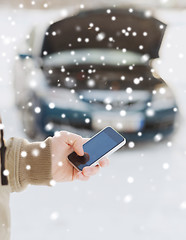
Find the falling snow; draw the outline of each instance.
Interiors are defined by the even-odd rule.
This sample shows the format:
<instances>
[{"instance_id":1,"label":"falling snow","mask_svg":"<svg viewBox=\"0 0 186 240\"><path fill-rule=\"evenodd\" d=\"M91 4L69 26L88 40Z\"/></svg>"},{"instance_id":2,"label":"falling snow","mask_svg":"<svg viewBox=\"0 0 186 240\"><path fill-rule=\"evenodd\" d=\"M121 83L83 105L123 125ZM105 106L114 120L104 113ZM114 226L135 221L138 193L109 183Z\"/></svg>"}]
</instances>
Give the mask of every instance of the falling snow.
<instances>
[{"instance_id":1,"label":"falling snow","mask_svg":"<svg viewBox=\"0 0 186 240\"><path fill-rule=\"evenodd\" d=\"M186 151L184 138L185 128L183 129L168 139L164 139L164 135L158 132L153 137L154 143L140 144L131 140L127 141L127 146L110 157L111 161L109 168L101 169L101 173L83 184L79 182L65 183L49 189L31 187L23 194L13 194L11 201L12 209L12 239L25 239L22 235L26 235L27 224L38 229L38 239L43 237L42 228L48 229L44 239L57 239L63 236L70 239L77 237L85 217L90 226L94 226L93 239L112 239L116 226L113 220L117 219L117 231L120 236L126 236L126 238L135 239L145 234L149 240L153 236L162 239L162 222L164 222L165 239L176 239L179 235L182 240L185 236L185 225L183 221L186 207L186 197L184 189ZM37 25L41 18L40 13L33 18L30 12L22 12L23 16L20 11L25 11L26 6L20 1L18 5L19 10L2 12L2 30L0 38L1 42L1 64L0 89L3 99L1 112L5 125L0 124L0 129L5 129L6 138L14 136L26 137L21 123L19 114L13 104L14 100L9 90L13 83L11 77L13 72L10 68L14 62L19 62L19 56L13 57L11 52L19 50L18 42L23 39L30 40L28 29L34 21ZM175 20L180 17L178 13L176 18L170 14L173 25L169 25L169 34L161 52L163 59L158 60L158 65L161 70L160 76L168 82L178 97L179 105L184 102L186 90L185 82L183 77L185 68L184 61L186 54L184 49L185 39L181 32L185 32L185 27ZM109 92L101 103L99 97L91 95L99 79L98 70L93 66L84 71L80 77L84 75L81 79L86 79L86 87L90 90L88 98L84 92L78 93L77 88L71 81L73 79L63 63L58 70L64 75L65 82L69 83L70 98L66 105L72 106L90 100L91 107L103 105L104 113L111 113L118 130L124 128L124 122L128 115L128 106L124 106L124 99L115 101L111 94L115 86L109 86ZM100 26L93 22L87 23L89 30L94 32L96 41L100 43L106 41L110 44L117 43L117 37L106 34ZM141 74L132 78L132 86L125 87L123 93L127 94L127 98L132 105L135 101L135 91L145 80ZM144 41L150 37L149 31L138 32L134 26L130 25L120 31L120 35L134 38L143 37ZM32 110L38 118L43 113L43 109L35 102L29 99L28 103L24 104L22 108ZM33 91L38 90L37 71L32 70L27 84ZM149 119L157 115L153 103L148 99L145 114ZM149 62L149 55L143 55L146 46L141 42L137 47L141 53L141 62ZM150 89L153 96L166 96L167 88ZM111 24L116 24L119 18L115 16L111 9L106 9L106 13ZM86 36L76 38L77 44L90 44L92 39ZM40 149L34 149L32 153L33 157L38 157L40 152L46 148L46 143L40 142ZM91 119L84 108L81 115L86 125L92 124ZM125 70L118 75L118 80L123 84L129 81ZM80 62L76 60L77 53L69 43L70 50L69 55L73 56L77 67ZM128 66L124 58L117 66L127 66L131 72L135 71L135 65ZM62 122L67 121L69 116L67 112L62 111L58 114ZM45 121L45 130L50 131L55 129L54 123ZM54 112L57 105L53 99L46 104ZM138 129L135 134L139 140L145 135L142 129ZM24 73L29 70L31 59L28 55L25 60L29 64L24 66ZM148 19L153 15L152 10L146 10L143 15ZM55 76L55 70L51 67L46 70L50 76ZM24 149L20 152L23 162L28 154ZM96 120L99 125L104 122L104 116L99 116ZM67 16L69 12L65 9L60 10L60 16ZM47 10L51 3L47 2L42 3L42 8ZM183 105L181 109L182 118L185 122L185 110ZM103 53L99 57L104 64L107 59ZM128 11L131 16L135 13L135 9L129 7ZM27 222L22 217L26 206L28 207L26 212ZM58 32L54 31L50 33L54 38L58 38ZM83 63L87 62L88 56L84 55L81 59ZM176 113L181 111L176 107L172 107L171 111ZM58 161L58 168L63 169L63 161ZM125 54L130 50L123 48L119 51ZM122 107L114 113L119 101ZM57 183L52 179L49 184L54 187ZM30 5L36 6L38 1L30 1ZM80 4L78 9L86 9L86 5ZM48 57L48 51L44 50L42 56ZM31 165L26 165L26 171L32 170ZM30 232L30 239L36 238L35 234ZM6 170L2 173L7 177L10 171ZM172 219L179 224L179 228L173 224ZM32 54L33 49L28 47L28 53ZM156 69L153 65L151 73L155 73ZM92 231L85 222L88 230L85 234ZM55 21L50 15L50 24ZM158 29L163 30L164 26L160 24ZM77 93L78 102L73 98ZM21 95L21 91L17 91L16 95ZM139 114L141 123L144 121ZM108 76L104 83L108 83ZM58 84L62 84L60 77ZM127 224L123 229L123 222ZM116 122L114 116L119 118ZM176 45L174 41L179 41ZM34 214L37 213L37 219ZM60 133L56 131L56 135ZM29 207L25 204L29 203Z\"/></svg>"}]
</instances>

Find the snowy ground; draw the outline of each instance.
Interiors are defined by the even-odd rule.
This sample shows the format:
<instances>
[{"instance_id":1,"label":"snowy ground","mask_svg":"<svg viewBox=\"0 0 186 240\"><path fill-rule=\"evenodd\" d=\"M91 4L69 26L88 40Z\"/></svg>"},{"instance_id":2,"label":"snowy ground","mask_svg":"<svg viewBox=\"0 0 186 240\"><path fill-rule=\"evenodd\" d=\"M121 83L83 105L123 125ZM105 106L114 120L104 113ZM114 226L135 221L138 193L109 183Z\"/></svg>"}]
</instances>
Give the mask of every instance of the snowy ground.
<instances>
[{"instance_id":1,"label":"snowy ground","mask_svg":"<svg viewBox=\"0 0 186 240\"><path fill-rule=\"evenodd\" d=\"M167 139L160 143L148 144L142 144L132 149L125 148L111 156L111 163L109 167L101 170L100 174L86 183L78 182L58 184L55 188L41 187L30 187L22 193L14 193L11 197L12 221L12 240L61 240L84 239L95 240L107 239L152 240L186 240L186 234L186 161L186 153L185 140L186 126L185 122L186 118L185 97L186 92L185 69L186 49L185 45L186 39L186 12L162 11L156 14L166 22L170 23L161 52L162 63L156 63L157 68L162 76L175 91L181 112L181 119L179 129L171 139ZM33 21L37 22L38 13L23 13L10 10L0 10L0 60L1 64L0 73L0 93L1 99L0 108L6 129L6 138L13 136L24 137L19 115L14 105L12 86L12 75L11 70L13 62L13 48L24 34L27 28Z\"/></svg>"}]
</instances>

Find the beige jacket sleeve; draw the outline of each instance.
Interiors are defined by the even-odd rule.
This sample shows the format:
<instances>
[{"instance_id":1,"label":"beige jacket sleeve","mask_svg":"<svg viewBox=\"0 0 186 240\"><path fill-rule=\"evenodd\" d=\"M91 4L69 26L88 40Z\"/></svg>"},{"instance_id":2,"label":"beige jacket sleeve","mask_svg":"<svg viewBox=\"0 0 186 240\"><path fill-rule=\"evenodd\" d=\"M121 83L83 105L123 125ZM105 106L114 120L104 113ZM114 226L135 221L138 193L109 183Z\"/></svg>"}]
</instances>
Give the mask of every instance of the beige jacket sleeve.
<instances>
[{"instance_id":1,"label":"beige jacket sleeve","mask_svg":"<svg viewBox=\"0 0 186 240\"><path fill-rule=\"evenodd\" d=\"M11 190L11 192L15 192L22 191L28 184L37 185L50 185L50 180L52 179L51 168L51 138L47 138L44 142L37 142L31 143L24 139L10 138L6 144L7 148L5 157L6 161L6 168L9 172L9 176L8 179Z\"/></svg>"},{"instance_id":2,"label":"beige jacket sleeve","mask_svg":"<svg viewBox=\"0 0 186 240\"><path fill-rule=\"evenodd\" d=\"M10 240L10 212L9 205L10 191L10 187L8 186L1 186L0 184L0 239L3 240Z\"/></svg>"},{"instance_id":3,"label":"beige jacket sleeve","mask_svg":"<svg viewBox=\"0 0 186 240\"><path fill-rule=\"evenodd\" d=\"M4 186L0 185L0 240L10 240L10 219L9 198L10 192L15 192L23 190L28 184L43 185L49 185L52 178L51 173L51 139L49 138L42 142L37 142L31 143L26 140L21 139L12 138L5 143L7 148L5 158L5 167L9 172L8 181L10 185Z\"/></svg>"}]
</instances>

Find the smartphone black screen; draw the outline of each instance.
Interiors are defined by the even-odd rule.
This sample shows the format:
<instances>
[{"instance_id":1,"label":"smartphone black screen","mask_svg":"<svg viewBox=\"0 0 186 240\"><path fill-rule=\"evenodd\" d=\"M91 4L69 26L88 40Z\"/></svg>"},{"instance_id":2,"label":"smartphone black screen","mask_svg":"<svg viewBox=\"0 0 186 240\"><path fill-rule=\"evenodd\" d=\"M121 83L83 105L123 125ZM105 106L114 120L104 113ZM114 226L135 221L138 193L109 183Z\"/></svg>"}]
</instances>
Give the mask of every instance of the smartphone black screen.
<instances>
[{"instance_id":1,"label":"smartphone black screen","mask_svg":"<svg viewBox=\"0 0 186 240\"><path fill-rule=\"evenodd\" d=\"M79 156L74 152L69 155L68 158L78 169L82 171L82 170L85 166L89 166L91 165L103 156L108 152L114 148L123 141L124 141L124 138L111 128L107 127L102 131L89 140L88 142L83 145L84 152L85 152L84 156Z\"/></svg>"}]
</instances>

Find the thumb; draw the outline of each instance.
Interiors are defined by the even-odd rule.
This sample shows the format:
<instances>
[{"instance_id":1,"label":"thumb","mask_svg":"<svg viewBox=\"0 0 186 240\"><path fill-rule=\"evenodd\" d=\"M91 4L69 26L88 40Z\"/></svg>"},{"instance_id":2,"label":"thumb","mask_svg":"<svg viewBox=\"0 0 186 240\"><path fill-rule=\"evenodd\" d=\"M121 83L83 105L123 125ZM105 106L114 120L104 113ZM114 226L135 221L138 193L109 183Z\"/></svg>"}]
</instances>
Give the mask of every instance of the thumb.
<instances>
[{"instance_id":1,"label":"thumb","mask_svg":"<svg viewBox=\"0 0 186 240\"><path fill-rule=\"evenodd\" d=\"M84 154L83 146L83 142L82 141L80 142L81 141L76 141L73 146L73 149L79 156L83 156Z\"/></svg>"},{"instance_id":2,"label":"thumb","mask_svg":"<svg viewBox=\"0 0 186 240\"><path fill-rule=\"evenodd\" d=\"M71 146L76 153L80 156L83 156L84 154L83 145L84 141L83 143L83 138L81 136L74 134L69 134L67 140L67 144Z\"/></svg>"}]
</instances>

